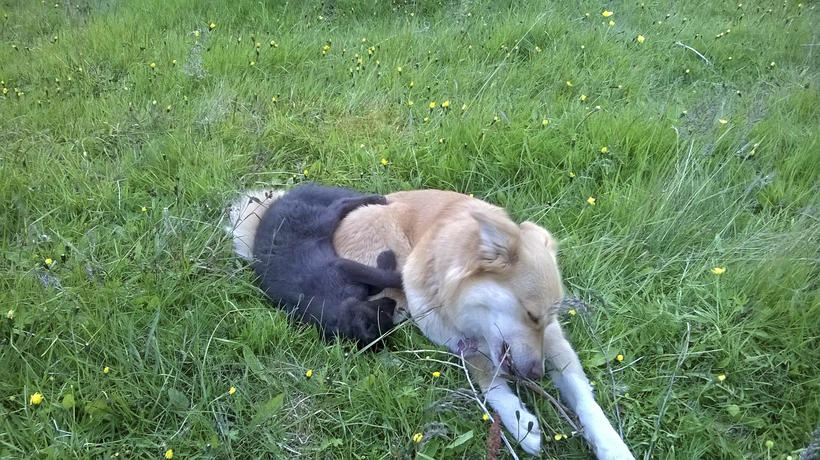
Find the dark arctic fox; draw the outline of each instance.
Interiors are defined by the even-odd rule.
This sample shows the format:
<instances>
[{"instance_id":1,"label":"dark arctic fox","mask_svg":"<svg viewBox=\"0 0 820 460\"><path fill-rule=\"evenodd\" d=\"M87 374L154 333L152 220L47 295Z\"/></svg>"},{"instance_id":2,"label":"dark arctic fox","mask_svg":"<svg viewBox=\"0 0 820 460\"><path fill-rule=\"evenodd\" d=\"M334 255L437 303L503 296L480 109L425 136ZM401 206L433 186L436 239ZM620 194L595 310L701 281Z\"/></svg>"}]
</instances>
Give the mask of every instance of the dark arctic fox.
<instances>
[{"instance_id":1,"label":"dark arctic fox","mask_svg":"<svg viewBox=\"0 0 820 460\"><path fill-rule=\"evenodd\" d=\"M363 344L370 343L393 326L394 299L384 298L368 301L368 297L388 287L401 288L401 276L396 270L396 258L392 251L382 251L377 260L377 268L339 257L333 246L333 234L341 220L351 211L363 205L383 205L387 203L382 195L367 195L348 189L322 186L309 183L295 187L271 203L261 218L252 243L253 267L259 278L260 286L270 298L292 313L296 319L316 324L326 340L336 336L352 338Z\"/></svg>"}]
</instances>

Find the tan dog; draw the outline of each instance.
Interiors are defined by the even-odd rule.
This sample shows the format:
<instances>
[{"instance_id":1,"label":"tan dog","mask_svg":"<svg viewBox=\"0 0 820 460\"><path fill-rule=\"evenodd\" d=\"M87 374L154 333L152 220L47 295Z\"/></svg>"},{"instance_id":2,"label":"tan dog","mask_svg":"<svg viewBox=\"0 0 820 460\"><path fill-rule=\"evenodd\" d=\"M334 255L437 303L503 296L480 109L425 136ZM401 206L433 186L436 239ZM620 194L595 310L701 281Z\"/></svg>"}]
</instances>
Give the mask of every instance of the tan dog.
<instances>
[{"instance_id":1,"label":"tan dog","mask_svg":"<svg viewBox=\"0 0 820 460\"><path fill-rule=\"evenodd\" d=\"M557 244L546 230L531 222L515 224L503 209L458 193L432 190L393 193L387 196L389 205L358 208L344 219L334 235L334 246L340 256L375 266L377 256L384 250L393 249L403 276L404 292L388 289L382 294L397 300L397 311L404 310L431 341L464 355L490 406L498 412L504 425L527 453L535 454L540 451L541 431L536 417L526 409L502 375L508 373L534 378L542 377L544 358L550 364L550 373L564 400L580 419L584 436L600 459L629 459L633 457L595 401L590 386L573 349L564 336L556 317L559 302L562 297L562 284L556 260ZM231 216L235 250L241 255L249 254L258 217L282 192L254 192L254 198L237 201Z\"/></svg>"},{"instance_id":2,"label":"tan dog","mask_svg":"<svg viewBox=\"0 0 820 460\"><path fill-rule=\"evenodd\" d=\"M428 339L457 353L463 352L488 402L499 414L504 425L528 453L534 454L540 451L541 434L537 418L527 410L498 370L532 378L542 377L544 358L549 363L551 376L564 400L579 417L585 436L599 459L632 459L632 455L595 401L591 388L574 350L564 336L556 317L559 302L562 297L562 285L556 259L558 245L548 231L531 222L516 225L503 209L458 193L432 190L393 193L387 196L389 205L360 208L347 216L334 234L334 245L340 256L373 265L379 253L389 248L395 252L403 275L406 304L401 292L385 292L402 306Z\"/></svg>"}]
</instances>

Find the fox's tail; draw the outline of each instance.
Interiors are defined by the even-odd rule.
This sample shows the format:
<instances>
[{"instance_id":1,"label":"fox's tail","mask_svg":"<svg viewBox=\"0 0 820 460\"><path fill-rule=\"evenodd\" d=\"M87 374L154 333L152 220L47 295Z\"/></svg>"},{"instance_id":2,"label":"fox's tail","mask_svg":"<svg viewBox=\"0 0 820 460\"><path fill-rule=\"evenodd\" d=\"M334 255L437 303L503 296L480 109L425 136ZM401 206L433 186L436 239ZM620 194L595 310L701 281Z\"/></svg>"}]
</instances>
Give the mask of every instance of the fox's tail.
<instances>
[{"instance_id":1,"label":"fox's tail","mask_svg":"<svg viewBox=\"0 0 820 460\"><path fill-rule=\"evenodd\" d=\"M285 194L285 190L256 190L245 193L232 203L230 207L229 222L224 228L233 239L235 252L241 257L249 261L253 259L253 251L255 234L266 209L275 201Z\"/></svg>"}]
</instances>

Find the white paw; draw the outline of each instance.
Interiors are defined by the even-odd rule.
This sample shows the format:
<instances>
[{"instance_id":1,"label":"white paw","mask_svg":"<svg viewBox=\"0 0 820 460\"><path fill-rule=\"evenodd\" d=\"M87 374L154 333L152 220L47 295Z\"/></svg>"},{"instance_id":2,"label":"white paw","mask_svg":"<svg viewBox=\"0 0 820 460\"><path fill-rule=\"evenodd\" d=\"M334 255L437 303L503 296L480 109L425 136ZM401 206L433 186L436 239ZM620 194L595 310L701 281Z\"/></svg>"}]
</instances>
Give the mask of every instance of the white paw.
<instances>
[{"instance_id":1,"label":"white paw","mask_svg":"<svg viewBox=\"0 0 820 460\"><path fill-rule=\"evenodd\" d=\"M634 460L634 457L625 444L618 436L608 442L597 445L595 449L596 457L600 460Z\"/></svg>"},{"instance_id":2,"label":"white paw","mask_svg":"<svg viewBox=\"0 0 820 460\"><path fill-rule=\"evenodd\" d=\"M527 412L522 411L520 421L519 420L517 431L512 433L519 444L524 451L531 455L537 455L541 449L541 432L536 418Z\"/></svg>"}]
</instances>

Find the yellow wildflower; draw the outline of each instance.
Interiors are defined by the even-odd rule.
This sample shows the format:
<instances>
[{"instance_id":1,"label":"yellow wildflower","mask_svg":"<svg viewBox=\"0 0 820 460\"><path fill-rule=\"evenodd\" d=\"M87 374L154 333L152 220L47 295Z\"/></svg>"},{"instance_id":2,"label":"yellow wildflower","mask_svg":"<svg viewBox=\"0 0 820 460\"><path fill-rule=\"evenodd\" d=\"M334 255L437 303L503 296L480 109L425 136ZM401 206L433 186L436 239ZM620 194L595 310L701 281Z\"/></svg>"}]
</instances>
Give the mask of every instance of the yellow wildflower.
<instances>
[{"instance_id":1,"label":"yellow wildflower","mask_svg":"<svg viewBox=\"0 0 820 460\"><path fill-rule=\"evenodd\" d=\"M231 386L228 392L229 395L233 395L236 391L236 388L233 386Z\"/></svg>"},{"instance_id":2,"label":"yellow wildflower","mask_svg":"<svg viewBox=\"0 0 820 460\"><path fill-rule=\"evenodd\" d=\"M725 273L726 272L726 268L724 267L715 267L712 269L712 273L716 275L721 275Z\"/></svg>"},{"instance_id":3,"label":"yellow wildflower","mask_svg":"<svg viewBox=\"0 0 820 460\"><path fill-rule=\"evenodd\" d=\"M414 87L414 81L411 80L410 84L409 82L409 87L412 88Z\"/></svg>"},{"instance_id":4,"label":"yellow wildflower","mask_svg":"<svg viewBox=\"0 0 820 460\"><path fill-rule=\"evenodd\" d=\"M381 158L380 163L381 161L381 164L386 166L388 164L388 160L385 158Z\"/></svg>"},{"instance_id":5,"label":"yellow wildflower","mask_svg":"<svg viewBox=\"0 0 820 460\"><path fill-rule=\"evenodd\" d=\"M575 314L576 316L577 312L573 307L573 309L569 309L568 312L569 314L574 316Z\"/></svg>"},{"instance_id":6,"label":"yellow wildflower","mask_svg":"<svg viewBox=\"0 0 820 460\"><path fill-rule=\"evenodd\" d=\"M429 104L429 108L432 109L434 109L436 107L436 103L435 101L431 101Z\"/></svg>"},{"instance_id":7,"label":"yellow wildflower","mask_svg":"<svg viewBox=\"0 0 820 460\"><path fill-rule=\"evenodd\" d=\"M554 435L554 439L557 441L559 441L565 437L563 434L557 433Z\"/></svg>"},{"instance_id":8,"label":"yellow wildflower","mask_svg":"<svg viewBox=\"0 0 820 460\"><path fill-rule=\"evenodd\" d=\"M309 170L307 169L306 168L303 172L303 175L307 176L309 174Z\"/></svg>"},{"instance_id":9,"label":"yellow wildflower","mask_svg":"<svg viewBox=\"0 0 820 460\"><path fill-rule=\"evenodd\" d=\"M412 438L413 442L418 443L420 443L423 438L423 437L422 433L415 433Z\"/></svg>"},{"instance_id":10,"label":"yellow wildflower","mask_svg":"<svg viewBox=\"0 0 820 460\"><path fill-rule=\"evenodd\" d=\"M305 374L305 375L307 378L311 378L313 373L312 369L308 369Z\"/></svg>"},{"instance_id":11,"label":"yellow wildflower","mask_svg":"<svg viewBox=\"0 0 820 460\"><path fill-rule=\"evenodd\" d=\"M775 62L773 61L772 62L771 61L769 65L771 68L775 67Z\"/></svg>"},{"instance_id":12,"label":"yellow wildflower","mask_svg":"<svg viewBox=\"0 0 820 460\"><path fill-rule=\"evenodd\" d=\"M174 454L173 449L168 449L165 453L165 458L169 460L172 459Z\"/></svg>"},{"instance_id":13,"label":"yellow wildflower","mask_svg":"<svg viewBox=\"0 0 820 460\"><path fill-rule=\"evenodd\" d=\"M449 100L445 100L441 105L442 108L445 109L449 108L450 104L450 102Z\"/></svg>"},{"instance_id":14,"label":"yellow wildflower","mask_svg":"<svg viewBox=\"0 0 820 460\"><path fill-rule=\"evenodd\" d=\"M143 206L141 208L141 212L147 212L147 207Z\"/></svg>"},{"instance_id":15,"label":"yellow wildflower","mask_svg":"<svg viewBox=\"0 0 820 460\"><path fill-rule=\"evenodd\" d=\"M110 368L109 366L105 366L103 370L103 373L108 374L110 372Z\"/></svg>"},{"instance_id":16,"label":"yellow wildflower","mask_svg":"<svg viewBox=\"0 0 820 460\"><path fill-rule=\"evenodd\" d=\"M442 374L438 371L434 371L432 374L433 377L435 378L439 378L441 375Z\"/></svg>"},{"instance_id":17,"label":"yellow wildflower","mask_svg":"<svg viewBox=\"0 0 820 460\"><path fill-rule=\"evenodd\" d=\"M7 313L6 317L11 320L13 320L14 316L14 310L9 310Z\"/></svg>"},{"instance_id":18,"label":"yellow wildflower","mask_svg":"<svg viewBox=\"0 0 820 460\"><path fill-rule=\"evenodd\" d=\"M721 124L726 124L729 122L725 119L720 119L719 122Z\"/></svg>"},{"instance_id":19,"label":"yellow wildflower","mask_svg":"<svg viewBox=\"0 0 820 460\"><path fill-rule=\"evenodd\" d=\"M399 66L397 68L398 73L401 73L402 72L402 68L403 67Z\"/></svg>"},{"instance_id":20,"label":"yellow wildflower","mask_svg":"<svg viewBox=\"0 0 820 460\"><path fill-rule=\"evenodd\" d=\"M482 420L487 421L488 421L490 417L488 413L484 413L482 416Z\"/></svg>"},{"instance_id":21,"label":"yellow wildflower","mask_svg":"<svg viewBox=\"0 0 820 460\"><path fill-rule=\"evenodd\" d=\"M568 174L570 178L574 178L575 176L574 172L569 172L569 174Z\"/></svg>"},{"instance_id":22,"label":"yellow wildflower","mask_svg":"<svg viewBox=\"0 0 820 460\"><path fill-rule=\"evenodd\" d=\"M493 118L493 122L498 122L499 120L499 118L496 114Z\"/></svg>"},{"instance_id":23,"label":"yellow wildflower","mask_svg":"<svg viewBox=\"0 0 820 460\"><path fill-rule=\"evenodd\" d=\"M427 122L429 121L429 117L424 117L423 120L423 122Z\"/></svg>"},{"instance_id":24,"label":"yellow wildflower","mask_svg":"<svg viewBox=\"0 0 820 460\"><path fill-rule=\"evenodd\" d=\"M51 258L46 258L44 262L45 262L46 265L52 265L53 261Z\"/></svg>"},{"instance_id":25,"label":"yellow wildflower","mask_svg":"<svg viewBox=\"0 0 820 460\"><path fill-rule=\"evenodd\" d=\"M587 95L583 94L581 94L580 99L581 101L585 101L587 99Z\"/></svg>"},{"instance_id":26,"label":"yellow wildflower","mask_svg":"<svg viewBox=\"0 0 820 460\"><path fill-rule=\"evenodd\" d=\"M36 392L30 396L30 405L38 405L42 403L43 399L42 393Z\"/></svg>"},{"instance_id":27,"label":"yellow wildflower","mask_svg":"<svg viewBox=\"0 0 820 460\"><path fill-rule=\"evenodd\" d=\"M465 104L463 104L461 108L462 112L463 111L467 109L467 105Z\"/></svg>"},{"instance_id":28,"label":"yellow wildflower","mask_svg":"<svg viewBox=\"0 0 820 460\"><path fill-rule=\"evenodd\" d=\"M717 376L717 379L720 381L724 381L726 378L725 374L721 374Z\"/></svg>"},{"instance_id":29,"label":"yellow wildflower","mask_svg":"<svg viewBox=\"0 0 820 460\"><path fill-rule=\"evenodd\" d=\"M249 67L250 66L252 67L256 65L255 61L250 61L249 63Z\"/></svg>"},{"instance_id":30,"label":"yellow wildflower","mask_svg":"<svg viewBox=\"0 0 820 460\"><path fill-rule=\"evenodd\" d=\"M547 119L543 119L542 121L542 125L546 127L549 123L549 121Z\"/></svg>"},{"instance_id":31,"label":"yellow wildflower","mask_svg":"<svg viewBox=\"0 0 820 460\"><path fill-rule=\"evenodd\" d=\"M601 153L606 153L608 151L608 147L604 146L601 149Z\"/></svg>"},{"instance_id":32,"label":"yellow wildflower","mask_svg":"<svg viewBox=\"0 0 820 460\"><path fill-rule=\"evenodd\" d=\"M617 361L622 362L624 358L625 357L621 354L618 354L616 358Z\"/></svg>"},{"instance_id":33,"label":"yellow wildflower","mask_svg":"<svg viewBox=\"0 0 820 460\"><path fill-rule=\"evenodd\" d=\"M572 82L570 81L566 81L566 85L570 87L573 87L574 86Z\"/></svg>"},{"instance_id":34,"label":"yellow wildflower","mask_svg":"<svg viewBox=\"0 0 820 460\"><path fill-rule=\"evenodd\" d=\"M150 65L150 67L153 68L151 69L156 68L156 64L155 62L151 62Z\"/></svg>"},{"instance_id":35,"label":"yellow wildflower","mask_svg":"<svg viewBox=\"0 0 820 460\"><path fill-rule=\"evenodd\" d=\"M216 24L212 22L209 25L209 29L213 30L216 26Z\"/></svg>"},{"instance_id":36,"label":"yellow wildflower","mask_svg":"<svg viewBox=\"0 0 820 460\"><path fill-rule=\"evenodd\" d=\"M614 20L610 20L608 24L610 25L608 26L614 26L615 24Z\"/></svg>"},{"instance_id":37,"label":"yellow wildflower","mask_svg":"<svg viewBox=\"0 0 820 460\"><path fill-rule=\"evenodd\" d=\"M603 17L609 17L613 15L614 13L611 11L604 11L602 14Z\"/></svg>"},{"instance_id":38,"label":"yellow wildflower","mask_svg":"<svg viewBox=\"0 0 820 460\"><path fill-rule=\"evenodd\" d=\"M442 144L446 141L445 140L444 138L440 138L439 141L440 144Z\"/></svg>"},{"instance_id":39,"label":"yellow wildflower","mask_svg":"<svg viewBox=\"0 0 820 460\"><path fill-rule=\"evenodd\" d=\"M596 201L596 198L590 196L589 198L588 196L587 202L591 205L595 205Z\"/></svg>"},{"instance_id":40,"label":"yellow wildflower","mask_svg":"<svg viewBox=\"0 0 820 460\"><path fill-rule=\"evenodd\" d=\"M639 35L637 36L637 40L639 43L643 43L645 40L644 36L643 35Z\"/></svg>"}]
</instances>

